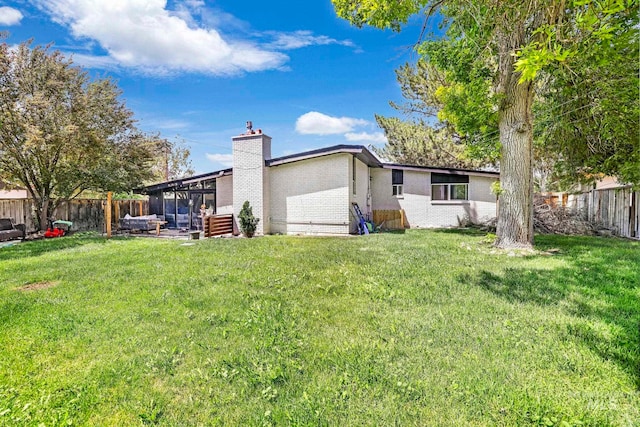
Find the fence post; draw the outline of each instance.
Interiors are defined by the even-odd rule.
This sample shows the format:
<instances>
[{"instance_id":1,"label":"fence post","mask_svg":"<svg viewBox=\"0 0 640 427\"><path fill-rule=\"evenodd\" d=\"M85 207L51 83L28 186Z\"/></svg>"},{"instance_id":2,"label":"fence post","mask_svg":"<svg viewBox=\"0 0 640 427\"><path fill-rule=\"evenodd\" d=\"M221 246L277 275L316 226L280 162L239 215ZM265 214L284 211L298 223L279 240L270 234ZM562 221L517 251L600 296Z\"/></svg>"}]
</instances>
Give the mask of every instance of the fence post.
<instances>
[{"instance_id":1,"label":"fence post","mask_svg":"<svg viewBox=\"0 0 640 427\"><path fill-rule=\"evenodd\" d=\"M111 213L112 205L111 207L112 201L112 193L110 190L107 194L106 213L105 211L106 217L106 226L107 238L111 238Z\"/></svg>"},{"instance_id":2,"label":"fence post","mask_svg":"<svg viewBox=\"0 0 640 427\"><path fill-rule=\"evenodd\" d=\"M115 220L118 221L120 217L120 202L118 201L116 201L115 206Z\"/></svg>"}]
</instances>

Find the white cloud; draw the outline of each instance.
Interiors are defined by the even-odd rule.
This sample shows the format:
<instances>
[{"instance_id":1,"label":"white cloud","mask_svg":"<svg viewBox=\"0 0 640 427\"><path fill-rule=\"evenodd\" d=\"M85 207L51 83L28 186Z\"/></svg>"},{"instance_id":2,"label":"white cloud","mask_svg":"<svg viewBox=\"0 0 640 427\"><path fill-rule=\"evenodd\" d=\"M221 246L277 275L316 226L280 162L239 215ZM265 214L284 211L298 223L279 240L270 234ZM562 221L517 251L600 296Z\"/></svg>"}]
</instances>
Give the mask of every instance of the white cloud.
<instances>
[{"instance_id":1,"label":"white cloud","mask_svg":"<svg viewBox=\"0 0 640 427\"><path fill-rule=\"evenodd\" d=\"M193 72L214 75L228 75L272 69L287 70L286 62L290 59L283 51L316 45L339 45L357 48L350 40L339 40L323 35L314 35L311 31L250 33L250 25L215 7L210 7L202 0L187 0L176 2L172 9L167 9L167 0L115 0L105 1L85 0L34 0L37 6L51 15L54 21L69 28L75 38L95 41L107 53L99 55L79 55L75 58L80 65L110 69L117 67L131 68L153 75L169 75L182 72ZM233 33L234 37L223 36L221 30Z\"/></svg>"},{"instance_id":2,"label":"white cloud","mask_svg":"<svg viewBox=\"0 0 640 427\"><path fill-rule=\"evenodd\" d=\"M23 14L18 10L14 8L6 6L2 6L0 9L0 25L9 26L18 25L23 17Z\"/></svg>"},{"instance_id":3,"label":"white cloud","mask_svg":"<svg viewBox=\"0 0 640 427\"><path fill-rule=\"evenodd\" d=\"M321 135L340 134L350 132L357 126L370 124L367 120L344 117L333 117L317 112L311 111L299 117L296 122L296 131L301 134L310 134Z\"/></svg>"},{"instance_id":4,"label":"white cloud","mask_svg":"<svg viewBox=\"0 0 640 427\"><path fill-rule=\"evenodd\" d=\"M226 167L230 167L233 166L233 155L231 154L213 154L207 153L206 155L207 159L215 163L218 163Z\"/></svg>"},{"instance_id":5,"label":"white cloud","mask_svg":"<svg viewBox=\"0 0 640 427\"><path fill-rule=\"evenodd\" d=\"M384 133L380 132L376 132L372 133L363 132L355 133L350 132L345 134L345 138L349 141L354 142L369 142L374 144L381 143L386 143L387 141L386 137L385 137Z\"/></svg>"},{"instance_id":6,"label":"white cloud","mask_svg":"<svg viewBox=\"0 0 640 427\"><path fill-rule=\"evenodd\" d=\"M349 40L337 40L324 35L316 36L310 31L297 31L290 33L268 32L264 34L274 36L274 41L266 45L274 49L285 50L296 49L313 45L325 45L334 44L351 47L355 47L354 43Z\"/></svg>"},{"instance_id":7,"label":"white cloud","mask_svg":"<svg viewBox=\"0 0 640 427\"><path fill-rule=\"evenodd\" d=\"M89 68L96 68L106 70L114 70L118 68L118 62L114 59L108 56L101 56L82 54L74 53L70 55L72 59L74 64L84 67Z\"/></svg>"},{"instance_id":8,"label":"white cloud","mask_svg":"<svg viewBox=\"0 0 640 427\"><path fill-rule=\"evenodd\" d=\"M178 119L162 117L154 117L149 119L140 121L147 128L159 130L173 131L185 129L189 128L192 125L189 121Z\"/></svg>"},{"instance_id":9,"label":"white cloud","mask_svg":"<svg viewBox=\"0 0 640 427\"><path fill-rule=\"evenodd\" d=\"M202 2L191 1L174 11L166 10L166 0L115 0L100 2L89 0L38 0L38 6L49 13L56 22L69 27L75 37L96 40L114 61L121 66L134 68L156 74L165 74L175 72L196 72L214 75L226 75L280 68L289 58L284 54L248 41L225 40L216 29L199 27L190 14L202 6ZM103 57L97 62L106 62Z\"/></svg>"}]
</instances>

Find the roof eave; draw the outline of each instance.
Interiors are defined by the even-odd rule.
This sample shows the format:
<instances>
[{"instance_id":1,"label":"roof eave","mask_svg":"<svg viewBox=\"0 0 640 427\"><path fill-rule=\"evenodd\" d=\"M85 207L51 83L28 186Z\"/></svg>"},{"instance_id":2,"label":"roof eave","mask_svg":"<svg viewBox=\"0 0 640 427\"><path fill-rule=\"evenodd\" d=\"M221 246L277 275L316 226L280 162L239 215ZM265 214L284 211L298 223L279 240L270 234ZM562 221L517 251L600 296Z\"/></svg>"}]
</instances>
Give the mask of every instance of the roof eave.
<instances>
[{"instance_id":1,"label":"roof eave","mask_svg":"<svg viewBox=\"0 0 640 427\"><path fill-rule=\"evenodd\" d=\"M270 167L278 166L290 163L338 154L350 154L354 155L370 167L380 167L380 162L365 146L339 145L323 149L319 149L278 158L267 160L266 165Z\"/></svg>"},{"instance_id":2,"label":"roof eave","mask_svg":"<svg viewBox=\"0 0 640 427\"><path fill-rule=\"evenodd\" d=\"M145 194L179 187L183 185L193 183L204 180L218 178L232 174L232 167L227 169L218 171L194 176L180 179L163 182L139 188L134 190L134 193L139 194Z\"/></svg>"},{"instance_id":3,"label":"roof eave","mask_svg":"<svg viewBox=\"0 0 640 427\"><path fill-rule=\"evenodd\" d=\"M475 170L452 168L443 168L423 166L407 165L391 163L382 163L382 168L387 169L397 169L436 173L466 175L482 176L498 178L500 174L499 172Z\"/></svg>"}]
</instances>

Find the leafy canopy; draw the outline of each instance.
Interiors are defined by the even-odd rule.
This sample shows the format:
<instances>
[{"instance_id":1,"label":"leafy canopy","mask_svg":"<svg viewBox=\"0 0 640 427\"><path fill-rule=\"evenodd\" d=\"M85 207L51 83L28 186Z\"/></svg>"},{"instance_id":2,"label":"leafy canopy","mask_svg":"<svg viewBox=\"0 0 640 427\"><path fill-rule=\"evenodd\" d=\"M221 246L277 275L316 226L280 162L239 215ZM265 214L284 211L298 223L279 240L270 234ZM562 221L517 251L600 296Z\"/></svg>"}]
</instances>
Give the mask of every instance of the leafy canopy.
<instances>
[{"instance_id":1,"label":"leafy canopy","mask_svg":"<svg viewBox=\"0 0 640 427\"><path fill-rule=\"evenodd\" d=\"M154 147L134 126L133 114L120 99L121 92L111 80L90 80L86 73L57 51L52 51L47 47L33 47L27 42L12 50L5 44L0 44L0 178L25 187L35 202L39 225L43 227L49 214L61 201L76 197L84 190L105 191L127 191L140 185L150 177Z\"/></svg>"}]
</instances>

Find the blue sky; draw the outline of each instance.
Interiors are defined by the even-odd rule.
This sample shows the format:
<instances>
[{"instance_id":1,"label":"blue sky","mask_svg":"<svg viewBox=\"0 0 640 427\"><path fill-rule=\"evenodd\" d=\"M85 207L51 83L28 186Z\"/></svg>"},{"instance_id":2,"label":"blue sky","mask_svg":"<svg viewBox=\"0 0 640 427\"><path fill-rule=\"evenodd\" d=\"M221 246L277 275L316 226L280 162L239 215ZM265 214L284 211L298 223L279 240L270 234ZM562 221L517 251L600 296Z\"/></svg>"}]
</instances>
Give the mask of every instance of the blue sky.
<instances>
[{"instance_id":1,"label":"blue sky","mask_svg":"<svg viewBox=\"0 0 640 427\"><path fill-rule=\"evenodd\" d=\"M157 132L171 140L184 140L191 151L191 159L196 172L202 173L230 166L231 137L243 133L247 119L273 138L272 153L274 157L336 144L384 145L384 136L375 123L374 114L398 115L389 105L389 101L402 101L394 70L403 63L416 60L410 48L418 36L422 22L413 22L399 34L370 28L358 29L337 17L329 0L302 2L267 1L137 0L17 0L0 2L0 29L9 31L8 44L16 44L31 38L39 45L54 43L54 48L73 56L74 62L88 69L92 76L112 77L123 91L123 97L144 131Z\"/></svg>"}]
</instances>

